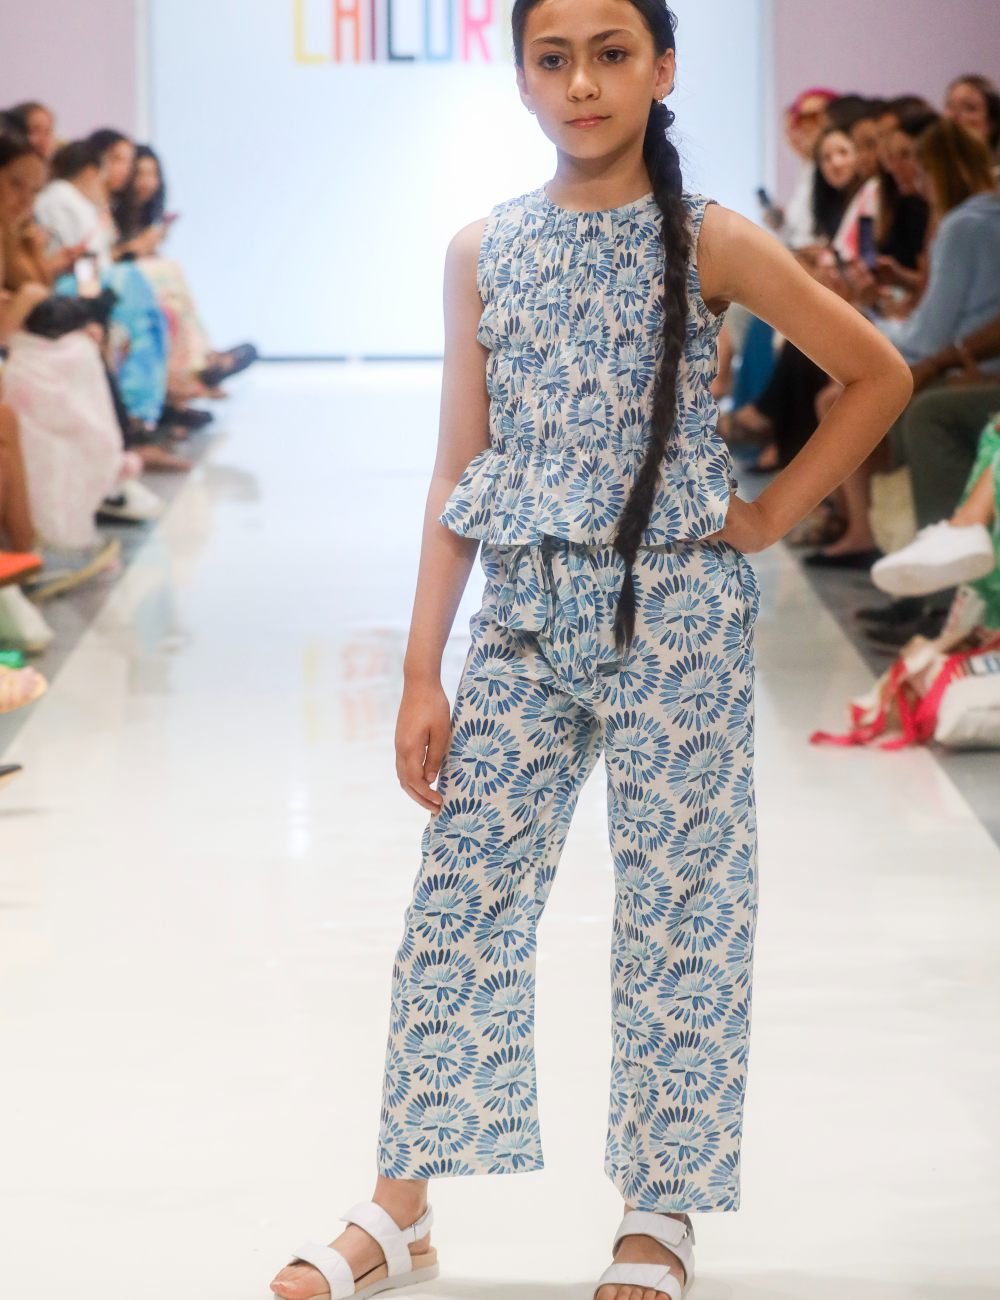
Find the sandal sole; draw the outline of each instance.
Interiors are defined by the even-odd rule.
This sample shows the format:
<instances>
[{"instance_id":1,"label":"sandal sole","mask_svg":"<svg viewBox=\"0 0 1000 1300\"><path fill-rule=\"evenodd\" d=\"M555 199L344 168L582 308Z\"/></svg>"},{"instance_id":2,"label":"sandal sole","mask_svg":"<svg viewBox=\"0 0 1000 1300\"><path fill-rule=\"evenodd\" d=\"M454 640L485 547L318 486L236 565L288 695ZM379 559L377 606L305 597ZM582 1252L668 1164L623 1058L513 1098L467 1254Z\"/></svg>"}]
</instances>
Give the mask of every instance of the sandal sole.
<instances>
[{"instance_id":1,"label":"sandal sole","mask_svg":"<svg viewBox=\"0 0 1000 1300\"><path fill-rule=\"evenodd\" d=\"M369 1285L354 1293L350 1300L363 1300L391 1289L398 1289L434 1279L440 1275L440 1266L436 1263L424 1268L414 1270L404 1275L388 1276ZM330 1291L325 1291L304 1299L306 1300L330 1300Z\"/></svg>"}]
</instances>

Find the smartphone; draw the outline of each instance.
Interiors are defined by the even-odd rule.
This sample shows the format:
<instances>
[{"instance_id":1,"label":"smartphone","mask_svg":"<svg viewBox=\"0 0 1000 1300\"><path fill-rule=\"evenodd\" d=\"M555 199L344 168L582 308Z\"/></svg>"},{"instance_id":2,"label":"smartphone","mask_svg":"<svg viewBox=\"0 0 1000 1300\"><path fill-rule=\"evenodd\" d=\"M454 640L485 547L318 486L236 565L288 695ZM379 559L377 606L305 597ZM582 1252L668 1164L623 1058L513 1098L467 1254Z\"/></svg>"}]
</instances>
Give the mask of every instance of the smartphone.
<instances>
[{"instance_id":1,"label":"smartphone","mask_svg":"<svg viewBox=\"0 0 1000 1300\"><path fill-rule=\"evenodd\" d=\"M100 292L100 278L97 265L97 256L93 253L86 253L75 261L74 270L79 297L97 297Z\"/></svg>"},{"instance_id":2,"label":"smartphone","mask_svg":"<svg viewBox=\"0 0 1000 1300\"><path fill-rule=\"evenodd\" d=\"M763 186L757 188L756 195L764 213L765 219L773 230L779 230L784 223L783 213L773 205L770 195Z\"/></svg>"},{"instance_id":3,"label":"smartphone","mask_svg":"<svg viewBox=\"0 0 1000 1300\"><path fill-rule=\"evenodd\" d=\"M875 218L870 215L864 215L858 218L859 244L859 256L862 262L870 269L874 269L878 256L875 238Z\"/></svg>"}]
</instances>

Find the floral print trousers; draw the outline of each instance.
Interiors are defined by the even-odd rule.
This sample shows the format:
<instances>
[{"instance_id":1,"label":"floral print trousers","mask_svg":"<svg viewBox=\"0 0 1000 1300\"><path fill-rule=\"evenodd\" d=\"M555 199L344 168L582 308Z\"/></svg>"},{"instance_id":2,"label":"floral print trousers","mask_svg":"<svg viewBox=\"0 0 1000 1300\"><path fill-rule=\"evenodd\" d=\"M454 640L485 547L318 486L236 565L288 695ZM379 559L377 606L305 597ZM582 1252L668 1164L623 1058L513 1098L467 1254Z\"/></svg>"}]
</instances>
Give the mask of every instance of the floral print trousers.
<instances>
[{"instance_id":1,"label":"floral print trousers","mask_svg":"<svg viewBox=\"0 0 1000 1300\"><path fill-rule=\"evenodd\" d=\"M482 606L470 619L471 640L452 708L450 737L437 782L443 803L423 829L421 859L394 964L377 1155L377 1172L394 1179L519 1172L542 1168L533 1041L536 934L581 788L603 751L607 775L609 834L615 889L610 965L612 1041L605 1172L630 1204L662 1212L736 1210L740 1200L740 1150L750 1022L752 952L757 910L756 822L753 771L753 633L760 599L755 572L747 557L727 542L681 540L641 549L632 570L637 610L634 643L621 660L615 652L612 623L625 564L611 545L591 545L545 536L536 545L482 545L481 562L487 578Z\"/></svg>"}]
</instances>

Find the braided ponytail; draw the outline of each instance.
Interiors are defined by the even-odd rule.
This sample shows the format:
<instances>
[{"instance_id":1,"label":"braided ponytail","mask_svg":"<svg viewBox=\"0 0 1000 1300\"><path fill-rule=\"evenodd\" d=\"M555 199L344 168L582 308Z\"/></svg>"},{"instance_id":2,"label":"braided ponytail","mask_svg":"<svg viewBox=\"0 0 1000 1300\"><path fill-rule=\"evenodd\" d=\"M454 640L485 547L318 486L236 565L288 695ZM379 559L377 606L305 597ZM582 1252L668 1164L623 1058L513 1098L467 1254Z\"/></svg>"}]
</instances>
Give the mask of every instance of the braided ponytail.
<instances>
[{"instance_id":1,"label":"braided ponytail","mask_svg":"<svg viewBox=\"0 0 1000 1300\"><path fill-rule=\"evenodd\" d=\"M682 178L679 154L667 135L676 115L661 101L652 101L644 137L643 156L662 217L661 237L665 255L662 340L663 354L654 383L651 419L651 435L646 454L620 517L613 544L626 563L626 572L615 612L614 635L619 655L630 647L634 633L636 607L632 568L650 518L662 461L677 417L676 383L686 343L689 306L687 284L688 266L692 251L692 236L682 195ZM664 0L630 0L650 30L657 59L676 47L674 35L677 19ZM542 0L516 0L512 12L513 53L516 65L523 69L524 30L527 16Z\"/></svg>"},{"instance_id":2,"label":"braided ponytail","mask_svg":"<svg viewBox=\"0 0 1000 1300\"><path fill-rule=\"evenodd\" d=\"M689 304L687 286L688 261L691 255L691 233L682 196L682 179L678 152L666 135L676 116L664 103L654 100L649 116L644 143L644 157L662 217L661 237L665 253L662 342L664 351L654 384L651 419L651 433L642 465L619 519L613 546L626 562L626 572L616 610L614 624L615 645L620 654L630 646L634 632L636 608L632 569L641 540L650 518L661 465L677 415L676 381L686 342Z\"/></svg>"}]
</instances>

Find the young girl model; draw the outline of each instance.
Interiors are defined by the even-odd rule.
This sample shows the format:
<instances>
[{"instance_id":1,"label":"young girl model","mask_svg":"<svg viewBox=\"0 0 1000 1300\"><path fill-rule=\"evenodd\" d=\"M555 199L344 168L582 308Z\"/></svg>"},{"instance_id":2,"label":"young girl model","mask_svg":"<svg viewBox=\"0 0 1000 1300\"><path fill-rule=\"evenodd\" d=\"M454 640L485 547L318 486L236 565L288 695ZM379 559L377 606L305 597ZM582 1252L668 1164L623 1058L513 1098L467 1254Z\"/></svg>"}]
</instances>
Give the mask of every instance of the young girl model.
<instances>
[{"instance_id":1,"label":"young girl model","mask_svg":"<svg viewBox=\"0 0 1000 1300\"><path fill-rule=\"evenodd\" d=\"M534 941L580 788L603 750L608 774L609 829L616 884L611 970L613 1047L605 1169L627 1206L595 1300L678 1300L692 1273L692 1211L736 1210L757 889L753 769L752 635L759 594L748 554L777 542L861 462L905 406L913 388L909 368L869 321L813 279L769 233L701 195L685 192L664 104L675 80L674 16L661 0L516 0L511 19L520 96L558 152L555 176L457 232L445 262L446 335L439 451L429 494L396 739L401 786L431 815L395 961L374 1194L342 1215L349 1227L329 1246L308 1242L270 1284L289 1299L366 1296L438 1275L426 1188L431 1177L518 1172L542 1167L533 1047ZM734 300L773 325L846 387L807 445L752 504L740 499L709 391L723 309ZM452 709L440 683L441 655L479 544L487 585Z\"/></svg>"}]
</instances>

